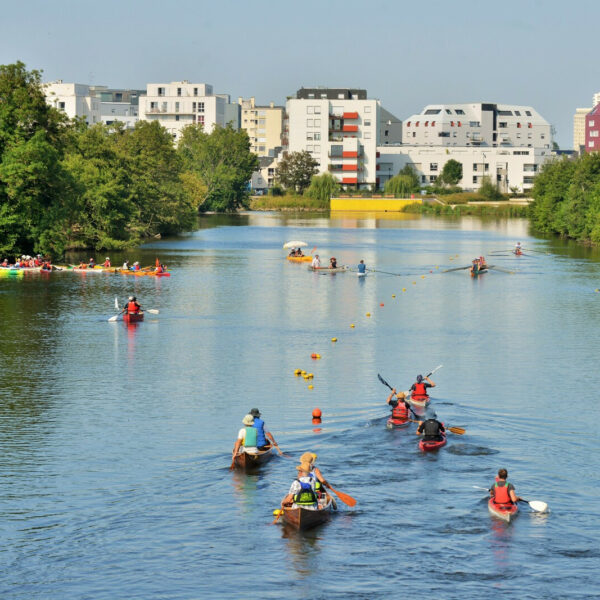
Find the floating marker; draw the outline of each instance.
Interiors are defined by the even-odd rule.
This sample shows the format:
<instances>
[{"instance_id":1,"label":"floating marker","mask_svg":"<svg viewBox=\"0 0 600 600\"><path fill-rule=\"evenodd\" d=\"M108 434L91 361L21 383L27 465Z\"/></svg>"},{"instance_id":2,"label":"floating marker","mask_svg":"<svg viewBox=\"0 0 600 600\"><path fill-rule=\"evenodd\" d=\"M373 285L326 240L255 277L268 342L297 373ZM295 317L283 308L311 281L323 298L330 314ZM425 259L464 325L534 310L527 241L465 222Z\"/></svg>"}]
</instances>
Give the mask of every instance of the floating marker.
<instances>
[{"instance_id":1,"label":"floating marker","mask_svg":"<svg viewBox=\"0 0 600 600\"><path fill-rule=\"evenodd\" d=\"M384 303L380 303L380 307L383 307L384 305Z\"/></svg>"},{"instance_id":2,"label":"floating marker","mask_svg":"<svg viewBox=\"0 0 600 600\"><path fill-rule=\"evenodd\" d=\"M406 288L402 288L402 291L405 292L406 292Z\"/></svg>"},{"instance_id":3,"label":"floating marker","mask_svg":"<svg viewBox=\"0 0 600 600\"><path fill-rule=\"evenodd\" d=\"M392 298L395 298L397 296L394 294L392 294Z\"/></svg>"},{"instance_id":4,"label":"floating marker","mask_svg":"<svg viewBox=\"0 0 600 600\"><path fill-rule=\"evenodd\" d=\"M366 313L366 316L369 317L372 315L370 313Z\"/></svg>"},{"instance_id":5,"label":"floating marker","mask_svg":"<svg viewBox=\"0 0 600 600\"><path fill-rule=\"evenodd\" d=\"M421 275L421 279L424 279L425 277L425 275Z\"/></svg>"},{"instance_id":6,"label":"floating marker","mask_svg":"<svg viewBox=\"0 0 600 600\"><path fill-rule=\"evenodd\" d=\"M311 391L314 387L311 383L309 386L308 384L308 389L311 389Z\"/></svg>"},{"instance_id":7,"label":"floating marker","mask_svg":"<svg viewBox=\"0 0 600 600\"><path fill-rule=\"evenodd\" d=\"M331 338L332 343L333 342L337 342L337 338L333 337L335 338Z\"/></svg>"},{"instance_id":8,"label":"floating marker","mask_svg":"<svg viewBox=\"0 0 600 600\"><path fill-rule=\"evenodd\" d=\"M350 324L350 328L355 328L355 324Z\"/></svg>"},{"instance_id":9,"label":"floating marker","mask_svg":"<svg viewBox=\"0 0 600 600\"><path fill-rule=\"evenodd\" d=\"M295 377L296 376L299 376L301 374L301 370L300 369L296 369L294 372Z\"/></svg>"},{"instance_id":10,"label":"floating marker","mask_svg":"<svg viewBox=\"0 0 600 600\"><path fill-rule=\"evenodd\" d=\"M312 412L312 417L315 418L321 418L322 414L321 410L319 408L315 408Z\"/></svg>"}]
</instances>

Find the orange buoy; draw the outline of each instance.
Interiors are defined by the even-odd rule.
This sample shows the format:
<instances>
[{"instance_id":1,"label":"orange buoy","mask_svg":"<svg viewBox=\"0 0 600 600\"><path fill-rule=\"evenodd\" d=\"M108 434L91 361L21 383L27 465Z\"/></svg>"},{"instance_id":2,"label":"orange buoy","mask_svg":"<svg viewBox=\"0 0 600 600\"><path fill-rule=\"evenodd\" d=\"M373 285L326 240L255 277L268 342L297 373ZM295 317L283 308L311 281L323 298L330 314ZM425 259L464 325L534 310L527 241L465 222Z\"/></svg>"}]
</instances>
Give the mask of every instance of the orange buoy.
<instances>
[{"instance_id":1,"label":"orange buoy","mask_svg":"<svg viewBox=\"0 0 600 600\"><path fill-rule=\"evenodd\" d=\"M312 359L317 359L318 357L319 356L315 353L312 353L311 356Z\"/></svg>"},{"instance_id":2,"label":"orange buoy","mask_svg":"<svg viewBox=\"0 0 600 600\"><path fill-rule=\"evenodd\" d=\"M319 408L315 408L312 412L312 417L315 418L321 418L322 414L321 410Z\"/></svg>"},{"instance_id":3,"label":"orange buoy","mask_svg":"<svg viewBox=\"0 0 600 600\"><path fill-rule=\"evenodd\" d=\"M380 303L380 307L383 307L384 305L384 303Z\"/></svg>"}]
</instances>

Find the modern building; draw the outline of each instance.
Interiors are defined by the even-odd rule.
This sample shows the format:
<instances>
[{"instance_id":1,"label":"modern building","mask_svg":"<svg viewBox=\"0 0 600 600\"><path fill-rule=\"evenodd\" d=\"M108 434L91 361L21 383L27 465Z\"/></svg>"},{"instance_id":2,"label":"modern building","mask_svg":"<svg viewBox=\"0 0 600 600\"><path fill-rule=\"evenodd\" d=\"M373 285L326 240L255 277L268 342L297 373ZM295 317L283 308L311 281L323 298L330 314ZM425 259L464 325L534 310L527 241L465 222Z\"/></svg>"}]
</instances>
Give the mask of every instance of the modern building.
<instances>
[{"instance_id":1,"label":"modern building","mask_svg":"<svg viewBox=\"0 0 600 600\"><path fill-rule=\"evenodd\" d=\"M290 152L308 151L318 163L319 173L331 172L343 185L361 188L377 185L377 149L384 123L391 122L386 141L390 143L400 143L401 139L397 119L387 111L383 111L379 100L367 98L367 90L344 88L300 88L295 97L287 100L283 137L287 139L286 150Z\"/></svg>"},{"instance_id":2,"label":"modern building","mask_svg":"<svg viewBox=\"0 0 600 600\"><path fill-rule=\"evenodd\" d=\"M42 85L46 97L46 101L49 105L66 113L69 118L83 117L88 124L92 125L101 121L100 101L93 96L88 85L73 83L64 83L61 79L53 82L49 82Z\"/></svg>"},{"instance_id":3,"label":"modern building","mask_svg":"<svg viewBox=\"0 0 600 600\"><path fill-rule=\"evenodd\" d=\"M577 151L579 152L585 148L586 144L586 116L593 108L577 108L573 120L573 150Z\"/></svg>"},{"instance_id":4,"label":"modern building","mask_svg":"<svg viewBox=\"0 0 600 600\"><path fill-rule=\"evenodd\" d=\"M105 86L90 86L90 93L100 101L101 121L109 126L116 121L123 122L127 128L133 128L139 119L139 99L145 92L145 90L115 89L110 89Z\"/></svg>"},{"instance_id":5,"label":"modern building","mask_svg":"<svg viewBox=\"0 0 600 600\"><path fill-rule=\"evenodd\" d=\"M147 121L157 121L173 135L174 139L178 140L184 127L191 124L202 124L207 132L211 132L215 126L225 126L231 122L235 129L239 124L239 117L236 122L236 117L239 113L237 106L231 108L230 97L224 94L214 94L212 85L201 83L191 83L186 81L147 84L146 95L139 98L139 119Z\"/></svg>"},{"instance_id":6,"label":"modern building","mask_svg":"<svg viewBox=\"0 0 600 600\"><path fill-rule=\"evenodd\" d=\"M585 151L587 152L600 151L600 104L597 104L585 117Z\"/></svg>"},{"instance_id":7,"label":"modern building","mask_svg":"<svg viewBox=\"0 0 600 600\"><path fill-rule=\"evenodd\" d=\"M442 171L446 162L453 159L462 164L463 176L458 185L466 191L474 191L478 189L484 177L489 177L492 183L496 184L501 192L508 193L513 187L524 193L532 188L534 177L543 163L551 157L551 150L547 148L454 146L431 146L399 145L378 147L378 173L381 187L389 179L395 175L406 165L410 165L420 177L422 186L432 185Z\"/></svg>"},{"instance_id":8,"label":"modern building","mask_svg":"<svg viewBox=\"0 0 600 600\"><path fill-rule=\"evenodd\" d=\"M277 106L272 102L267 106L256 105L254 96L248 99L238 98L238 104L241 110L240 121L240 127L246 130L250 139L251 151L261 157L275 156L282 146L282 137L284 116L285 110L283 106Z\"/></svg>"},{"instance_id":9,"label":"modern building","mask_svg":"<svg viewBox=\"0 0 600 600\"><path fill-rule=\"evenodd\" d=\"M552 129L550 124L538 113L532 107L489 103L474 103L470 104L439 104L426 106L420 114L412 115L403 121L403 143L412 145L427 146L527 147L551 149L552 145Z\"/></svg>"},{"instance_id":10,"label":"modern building","mask_svg":"<svg viewBox=\"0 0 600 600\"><path fill-rule=\"evenodd\" d=\"M275 182L277 166L281 157L281 154L273 157L269 156L259 157L259 169L252 174L251 183L251 189L253 193L262 193L273 187Z\"/></svg>"}]
</instances>

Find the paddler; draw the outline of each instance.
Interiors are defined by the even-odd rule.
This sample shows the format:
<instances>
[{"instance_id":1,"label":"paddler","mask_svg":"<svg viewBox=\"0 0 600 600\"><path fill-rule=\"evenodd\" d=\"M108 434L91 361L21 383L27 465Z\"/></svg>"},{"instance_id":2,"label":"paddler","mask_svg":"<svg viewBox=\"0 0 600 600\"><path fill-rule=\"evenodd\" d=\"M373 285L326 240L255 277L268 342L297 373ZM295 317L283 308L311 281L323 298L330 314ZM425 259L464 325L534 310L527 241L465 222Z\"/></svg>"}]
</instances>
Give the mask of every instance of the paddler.
<instances>
[{"instance_id":1,"label":"paddler","mask_svg":"<svg viewBox=\"0 0 600 600\"><path fill-rule=\"evenodd\" d=\"M133 265L133 270L136 271L140 271L141 267L140 268L140 264L137 260Z\"/></svg>"},{"instance_id":2,"label":"paddler","mask_svg":"<svg viewBox=\"0 0 600 600\"><path fill-rule=\"evenodd\" d=\"M108 257L106 257L104 263L101 265L105 268L110 268L111 266L110 258Z\"/></svg>"},{"instance_id":3,"label":"paddler","mask_svg":"<svg viewBox=\"0 0 600 600\"><path fill-rule=\"evenodd\" d=\"M136 314L140 313L141 309L141 305L137 301L136 296L129 296L128 301L121 312L123 313L127 312L129 314Z\"/></svg>"},{"instance_id":4,"label":"paddler","mask_svg":"<svg viewBox=\"0 0 600 600\"><path fill-rule=\"evenodd\" d=\"M41 266L41 270L46 271L50 271L52 270L52 266L50 261L49 260L45 260Z\"/></svg>"},{"instance_id":5,"label":"paddler","mask_svg":"<svg viewBox=\"0 0 600 600\"><path fill-rule=\"evenodd\" d=\"M125 260L122 266L123 271L124 270L128 270L130 269L129 262L128 260Z\"/></svg>"},{"instance_id":6,"label":"paddler","mask_svg":"<svg viewBox=\"0 0 600 600\"><path fill-rule=\"evenodd\" d=\"M337 260L335 257L331 257L330 260L330 268L333 269L337 268Z\"/></svg>"},{"instance_id":7,"label":"paddler","mask_svg":"<svg viewBox=\"0 0 600 600\"><path fill-rule=\"evenodd\" d=\"M234 445L232 457L234 458L238 453L245 452L256 453L257 449L257 430L253 427L254 421L254 417L248 413L242 420L244 427L239 430L236 441Z\"/></svg>"},{"instance_id":8,"label":"paddler","mask_svg":"<svg viewBox=\"0 0 600 600\"><path fill-rule=\"evenodd\" d=\"M265 424L261 417L260 411L256 408L252 408L249 413L254 418L253 426L257 431L257 440L256 444L259 450L264 450L270 447L271 444L276 447L278 446L274 438L271 433L265 430ZM269 437L270 443L266 442Z\"/></svg>"},{"instance_id":9,"label":"paddler","mask_svg":"<svg viewBox=\"0 0 600 600\"><path fill-rule=\"evenodd\" d=\"M300 463L309 465L310 470L308 475L315 480L315 491L318 497L326 493L324 488L329 486L328 482L324 478L319 468L314 465L317 458L317 454L309 452L305 452L300 459Z\"/></svg>"},{"instance_id":10,"label":"paddler","mask_svg":"<svg viewBox=\"0 0 600 600\"><path fill-rule=\"evenodd\" d=\"M420 421L416 432L417 436L423 434L423 441L442 441L443 439L442 433L446 432L443 424L436 419L431 418L421 422Z\"/></svg>"},{"instance_id":11,"label":"paddler","mask_svg":"<svg viewBox=\"0 0 600 600\"><path fill-rule=\"evenodd\" d=\"M320 268L321 265L319 256L317 253L313 258L311 263L311 267L314 268Z\"/></svg>"},{"instance_id":12,"label":"paddler","mask_svg":"<svg viewBox=\"0 0 600 600\"><path fill-rule=\"evenodd\" d=\"M387 399L387 404L392 407L392 418L395 420L404 421L408 420L410 407L406 400L406 394L403 392L397 393L394 388Z\"/></svg>"},{"instance_id":13,"label":"paddler","mask_svg":"<svg viewBox=\"0 0 600 600\"><path fill-rule=\"evenodd\" d=\"M502 505L508 505L517 504L518 501L522 499L516 495L515 489L513 485L507 481L508 474L506 469L502 468L499 471L494 483L490 489L490 496L495 504Z\"/></svg>"},{"instance_id":14,"label":"paddler","mask_svg":"<svg viewBox=\"0 0 600 600\"><path fill-rule=\"evenodd\" d=\"M483 269L487 268L485 257L481 256L479 258L479 266L480 270Z\"/></svg>"},{"instance_id":15,"label":"paddler","mask_svg":"<svg viewBox=\"0 0 600 600\"><path fill-rule=\"evenodd\" d=\"M363 259L361 259L357 267L358 269L358 273L361 274L365 274L366 272L366 264L365 264Z\"/></svg>"},{"instance_id":16,"label":"paddler","mask_svg":"<svg viewBox=\"0 0 600 600\"><path fill-rule=\"evenodd\" d=\"M161 264L159 264L155 269L155 273L163 273L164 271L163 265Z\"/></svg>"},{"instance_id":17,"label":"paddler","mask_svg":"<svg viewBox=\"0 0 600 600\"><path fill-rule=\"evenodd\" d=\"M92 269L95 268L96 264L94 258L90 258L87 267L88 268Z\"/></svg>"},{"instance_id":18,"label":"paddler","mask_svg":"<svg viewBox=\"0 0 600 600\"><path fill-rule=\"evenodd\" d=\"M318 499L315 490L315 481L310 475L310 464L303 463L295 467L298 472L297 477L292 483L288 494L283 499L281 503L282 508L286 507L296 508L301 507L305 509L314 510L318 509Z\"/></svg>"},{"instance_id":19,"label":"paddler","mask_svg":"<svg viewBox=\"0 0 600 600\"><path fill-rule=\"evenodd\" d=\"M418 401L426 400L429 396L426 389L435 387L436 385L428 376L424 377L419 374L416 378L416 383L413 384L410 389L411 393L411 398L414 400L420 400Z\"/></svg>"}]
</instances>

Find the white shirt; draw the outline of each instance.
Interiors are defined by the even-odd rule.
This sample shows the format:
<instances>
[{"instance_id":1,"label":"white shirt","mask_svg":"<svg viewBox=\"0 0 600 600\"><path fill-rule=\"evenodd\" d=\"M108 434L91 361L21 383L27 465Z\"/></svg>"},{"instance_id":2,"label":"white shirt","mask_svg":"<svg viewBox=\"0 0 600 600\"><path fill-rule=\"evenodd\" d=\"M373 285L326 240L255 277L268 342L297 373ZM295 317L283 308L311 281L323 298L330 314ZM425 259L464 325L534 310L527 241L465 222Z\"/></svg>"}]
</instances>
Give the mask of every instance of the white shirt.
<instances>
[{"instance_id":1,"label":"white shirt","mask_svg":"<svg viewBox=\"0 0 600 600\"><path fill-rule=\"evenodd\" d=\"M316 256L312 259L311 266L314 267L320 267L320 259Z\"/></svg>"}]
</instances>

